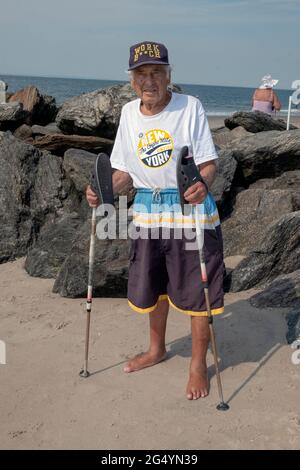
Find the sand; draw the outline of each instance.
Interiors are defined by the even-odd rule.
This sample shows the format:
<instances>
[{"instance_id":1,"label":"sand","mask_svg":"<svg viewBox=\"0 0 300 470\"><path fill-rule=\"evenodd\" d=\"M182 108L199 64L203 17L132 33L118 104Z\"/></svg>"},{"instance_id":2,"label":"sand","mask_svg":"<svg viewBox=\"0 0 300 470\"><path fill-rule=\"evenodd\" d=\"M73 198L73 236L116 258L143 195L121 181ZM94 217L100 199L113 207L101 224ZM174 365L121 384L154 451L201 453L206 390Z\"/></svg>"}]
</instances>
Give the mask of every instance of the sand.
<instances>
[{"instance_id":1,"label":"sand","mask_svg":"<svg viewBox=\"0 0 300 470\"><path fill-rule=\"evenodd\" d=\"M146 316L140 316L130 310L125 299L94 299L91 330L90 369L92 375L86 380L77 375L84 361L85 299L65 299L51 292L53 280L32 278L23 269L24 259L0 265L1 312L0 319L0 339L6 342L7 364L0 366L0 419L1 449L249 449L300 449L300 365L292 364L291 358L293 351L285 342L286 324L284 316L285 309L254 309L246 299L256 291L226 295L226 312L215 321L220 356L222 360L222 376L225 399L229 402L230 410L226 412L217 411L218 396L211 351L208 355L211 392L207 398L189 402L185 397L191 346L189 318L171 309L167 334L168 361L136 373L126 374L122 370L128 356L136 354L147 347L148 320ZM227 259L227 265L236 265L236 258Z\"/></svg>"}]
</instances>

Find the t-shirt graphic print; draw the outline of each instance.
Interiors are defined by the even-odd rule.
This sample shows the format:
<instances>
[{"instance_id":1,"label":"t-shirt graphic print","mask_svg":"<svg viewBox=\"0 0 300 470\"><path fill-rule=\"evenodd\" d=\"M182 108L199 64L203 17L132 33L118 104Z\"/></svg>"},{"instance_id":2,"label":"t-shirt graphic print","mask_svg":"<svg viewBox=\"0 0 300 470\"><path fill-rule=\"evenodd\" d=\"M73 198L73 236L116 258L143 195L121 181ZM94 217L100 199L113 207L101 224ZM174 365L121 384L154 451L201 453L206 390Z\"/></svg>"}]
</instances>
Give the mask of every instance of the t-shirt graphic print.
<instances>
[{"instance_id":1,"label":"t-shirt graphic print","mask_svg":"<svg viewBox=\"0 0 300 470\"><path fill-rule=\"evenodd\" d=\"M137 153L140 160L146 167L151 168L157 168L161 167L165 165L170 161L174 147L173 139L167 131L160 129L152 129L144 133L139 133L138 149Z\"/></svg>"},{"instance_id":2,"label":"t-shirt graphic print","mask_svg":"<svg viewBox=\"0 0 300 470\"><path fill-rule=\"evenodd\" d=\"M140 110L141 100L137 99L126 104L122 110L119 126L111 156L111 163L113 168L129 173L132 178L134 188L177 188L176 171L176 162L183 146L187 145L197 165L218 158L212 139L208 123L201 102L195 97L176 93L172 93L171 99L167 106L159 113L155 115L143 115Z\"/></svg>"}]
</instances>

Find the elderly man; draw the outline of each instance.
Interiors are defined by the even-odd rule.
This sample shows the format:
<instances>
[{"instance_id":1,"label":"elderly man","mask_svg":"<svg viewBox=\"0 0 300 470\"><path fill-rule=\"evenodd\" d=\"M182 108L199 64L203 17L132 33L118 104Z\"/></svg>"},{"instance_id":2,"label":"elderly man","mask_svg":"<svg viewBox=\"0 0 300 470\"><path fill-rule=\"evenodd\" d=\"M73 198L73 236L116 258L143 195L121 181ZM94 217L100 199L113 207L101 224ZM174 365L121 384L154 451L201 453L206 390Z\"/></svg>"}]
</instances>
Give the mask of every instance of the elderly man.
<instances>
[{"instance_id":1,"label":"elderly man","mask_svg":"<svg viewBox=\"0 0 300 470\"><path fill-rule=\"evenodd\" d=\"M223 313L223 260L222 239L218 214L214 200L208 191L215 177L217 156L203 108L199 100L191 96L170 92L170 68L167 49L163 44L146 41L130 47L129 69L131 85L139 98L123 106L119 127L111 157L112 167L116 169L113 175L113 193L118 193L132 180L137 192L133 208L134 224L144 233L143 237L132 240L128 285L128 303L135 311L149 315L150 327L150 350L130 359L124 369L126 373L140 370L163 361L166 357L165 335L169 305L191 317L192 353L186 395L189 400L207 396L209 391L206 360L208 345L210 341L206 306L200 279L200 271L198 250L186 250L186 238L184 230L181 239L174 235L178 227L192 229L195 224L194 215L183 216L172 209L179 201L176 179L176 161L183 146L188 145L205 183L197 182L185 192L185 199L193 205L205 202L205 210L201 215L205 230L205 254L210 290L212 314ZM91 207L96 207L100 203L89 185L86 192L87 199ZM163 237L164 228L169 228L169 238ZM154 227L158 231L153 239L150 234Z\"/></svg>"}]
</instances>

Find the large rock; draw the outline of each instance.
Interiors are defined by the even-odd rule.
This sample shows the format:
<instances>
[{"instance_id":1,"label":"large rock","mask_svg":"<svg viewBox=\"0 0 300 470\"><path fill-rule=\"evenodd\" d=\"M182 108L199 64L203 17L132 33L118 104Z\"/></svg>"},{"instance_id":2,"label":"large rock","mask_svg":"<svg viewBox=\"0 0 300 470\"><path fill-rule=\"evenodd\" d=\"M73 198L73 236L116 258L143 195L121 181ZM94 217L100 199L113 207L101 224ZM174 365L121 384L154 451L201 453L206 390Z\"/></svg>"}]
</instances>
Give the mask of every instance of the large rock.
<instances>
[{"instance_id":1,"label":"large rock","mask_svg":"<svg viewBox=\"0 0 300 470\"><path fill-rule=\"evenodd\" d=\"M294 171L287 171L277 178L273 179L269 178L262 179L257 181L250 186L250 189L271 189L269 190L278 189L285 189L290 191L290 193L294 209L294 211L300 210L300 170L296 170Z\"/></svg>"},{"instance_id":2,"label":"large rock","mask_svg":"<svg viewBox=\"0 0 300 470\"><path fill-rule=\"evenodd\" d=\"M38 162L40 157L40 152L32 147L24 144L15 138L9 133L4 133L0 138L0 164L1 168L0 177L0 262L6 261L15 257L24 255L29 244L32 240L34 229L29 203L30 195L34 184Z\"/></svg>"},{"instance_id":3,"label":"large rock","mask_svg":"<svg viewBox=\"0 0 300 470\"><path fill-rule=\"evenodd\" d=\"M0 130L3 131L10 130L14 130L22 124L26 119L29 113L23 109L23 105L20 103L0 103Z\"/></svg>"},{"instance_id":4,"label":"large rock","mask_svg":"<svg viewBox=\"0 0 300 470\"><path fill-rule=\"evenodd\" d=\"M97 156L89 152L82 150L74 149L70 149L64 153L64 170L69 179L72 181L76 189L76 191L82 195L85 193L86 186L90 183L92 169L94 167Z\"/></svg>"},{"instance_id":5,"label":"large rock","mask_svg":"<svg viewBox=\"0 0 300 470\"><path fill-rule=\"evenodd\" d=\"M252 136L246 137L234 143L231 149L233 157L237 160L240 173L243 180L240 185L248 185L259 179L266 178L272 178L277 177L287 171L296 170L300 170L300 129L296 130L288 131L277 131L261 132Z\"/></svg>"},{"instance_id":6,"label":"large rock","mask_svg":"<svg viewBox=\"0 0 300 470\"><path fill-rule=\"evenodd\" d=\"M225 127L218 129L214 131L212 129L212 135L214 143L222 148L223 147L233 143L233 142L241 139L252 134L244 129L243 127L239 126L230 131L229 130L229 129Z\"/></svg>"},{"instance_id":7,"label":"large rock","mask_svg":"<svg viewBox=\"0 0 300 470\"><path fill-rule=\"evenodd\" d=\"M65 259L71 251L72 244L77 235L78 229L83 222L77 213L72 213L65 215L58 219L54 216L43 226L40 232L38 240L34 244L29 251L25 263L25 270L32 276L46 278L55 278L57 275Z\"/></svg>"},{"instance_id":8,"label":"large rock","mask_svg":"<svg viewBox=\"0 0 300 470\"><path fill-rule=\"evenodd\" d=\"M266 286L273 280L280 275L290 273L300 268L300 210L286 215L281 218L269 227L263 239L256 249L235 268L231 275L231 291L239 291L249 289L256 286Z\"/></svg>"},{"instance_id":9,"label":"large rock","mask_svg":"<svg viewBox=\"0 0 300 470\"><path fill-rule=\"evenodd\" d=\"M31 127L31 131L32 135L36 136L37 135L43 135L60 134L62 133L60 129L57 126L55 122L52 122L45 126L38 125L34 125Z\"/></svg>"},{"instance_id":10,"label":"large rock","mask_svg":"<svg viewBox=\"0 0 300 470\"><path fill-rule=\"evenodd\" d=\"M63 159L47 152L41 152L35 174L34 186L30 196L29 204L33 215L36 220L39 220L40 226L44 224L49 214L61 214L63 209L63 201L68 197L68 184L65 183L62 165L63 165Z\"/></svg>"},{"instance_id":11,"label":"large rock","mask_svg":"<svg viewBox=\"0 0 300 470\"><path fill-rule=\"evenodd\" d=\"M63 171L65 178L61 183L60 200L63 207L57 209L47 220L41 228L37 240L30 249L26 260L25 267L30 275L44 277L56 277L65 259L71 252L72 244L78 236L78 231L85 221L90 217L91 211L86 201L85 194L86 185L90 182L90 175L96 159L96 155L82 150L70 149L64 154L63 165ZM34 204L36 200L32 200L31 206L36 206L43 207L43 201L40 199L38 204ZM64 194L68 197L64 200ZM57 156L56 160L61 160ZM69 182L69 187L65 187ZM43 187L43 183L39 186Z\"/></svg>"},{"instance_id":12,"label":"large rock","mask_svg":"<svg viewBox=\"0 0 300 470\"><path fill-rule=\"evenodd\" d=\"M25 254L28 246L32 239L33 226L31 212L28 205L28 201L34 182L37 164L40 157L39 151L29 146L25 145L7 133L0 137L0 164L1 168L0 177L0 263L12 259L16 256L21 256Z\"/></svg>"},{"instance_id":13,"label":"large rock","mask_svg":"<svg viewBox=\"0 0 300 470\"><path fill-rule=\"evenodd\" d=\"M136 96L129 83L125 85L118 85L88 93L70 99L64 102L59 111L56 118L56 123L61 130L69 134L93 135L102 136L110 138L114 138L119 122L122 106L136 98Z\"/></svg>"},{"instance_id":14,"label":"large rock","mask_svg":"<svg viewBox=\"0 0 300 470\"><path fill-rule=\"evenodd\" d=\"M234 177L237 165L236 159L235 161L230 150L219 150L218 153L219 157L218 166L216 177L212 186L211 191L217 203L221 213L226 210L225 205L226 205L226 201L230 193L231 187Z\"/></svg>"},{"instance_id":15,"label":"large rock","mask_svg":"<svg viewBox=\"0 0 300 470\"><path fill-rule=\"evenodd\" d=\"M46 95L42 95L38 106L33 115L32 123L43 126L45 126L52 123L55 119L59 108L57 107L55 98L51 96Z\"/></svg>"},{"instance_id":16,"label":"large rock","mask_svg":"<svg viewBox=\"0 0 300 470\"><path fill-rule=\"evenodd\" d=\"M61 130L57 127L55 123L51 123L45 126L36 125L30 126L27 124L23 124L14 131L14 136L22 140L27 140L27 143L34 143L34 139L36 136L56 134L62 134Z\"/></svg>"},{"instance_id":17,"label":"large rock","mask_svg":"<svg viewBox=\"0 0 300 470\"><path fill-rule=\"evenodd\" d=\"M93 135L105 137L114 139L119 123L122 107L128 102L138 98L129 83L124 85L118 85L88 93L70 99L64 102L59 111L56 118L56 122L59 128L64 132L68 134ZM174 92L180 93L181 89L176 85L171 85Z\"/></svg>"},{"instance_id":18,"label":"large rock","mask_svg":"<svg viewBox=\"0 0 300 470\"><path fill-rule=\"evenodd\" d=\"M9 132L0 134L0 163L1 167L0 184L0 263L26 254L29 247L36 241L43 225L59 217L66 213L76 211L82 218L87 212L87 204L75 189L72 181L64 174L62 158L46 152L42 152L14 137Z\"/></svg>"},{"instance_id":19,"label":"large rock","mask_svg":"<svg viewBox=\"0 0 300 470\"><path fill-rule=\"evenodd\" d=\"M282 119L274 119L269 115L265 113L258 111L253 112L237 112L232 115L224 120L225 126L231 130L241 125L246 131L253 133L259 133L257 132L276 130L281 131L286 130L286 122ZM297 126L290 126L290 129L297 129Z\"/></svg>"},{"instance_id":20,"label":"large rock","mask_svg":"<svg viewBox=\"0 0 300 470\"><path fill-rule=\"evenodd\" d=\"M13 134L15 137L20 139L23 140L30 138L32 135L32 128L27 124L23 124L15 130Z\"/></svg>"},{"instance_id":21,"label":"large rock","mask_svg":"<svg viewBox=\"0 0 300 470\"><path fill-rule=\"evenodd\" d=\"M9 98L9 102L17 102L22 103L23 107L24 110L28 111L28 112L31 116L38 105L40 100L40 94L38 89L34 86L29 86L25 88L20 90L15 93Z\"/></svg>"},{"instance_id":22,"label":"large rock","mask_svg":"<svg viewBox=\"0 0 300 470\"><path fill-rule=\"evenodd\" d=\"M230 217L222 223L222 230L224 242L224 252L225 256L242 255L246 255L259 246L271 223L277 220L282 216L297 209L293 202L292 191L288 190L275 190L253 189L249 189L239 193L236 198L234 210Z\"/></svg>"},{"instance_id":23,"label":"large rock","mask_svg":"<svg viewBox=\"0 0 300 470\"><path fill-rule=\"evenodd\" d=\"M91 210L88 205L85 196L85 190L87 185L90 181L90 175L96 159L96 155L82 150L74 149L69 149L64 155L62 171L64 177L61 181L58 175L55 180L60 181L60 187L53 186L53 190L59 189L58 198L58 205L48 218L43 225L39 223L40 227L37 239L30 249L26 261L26 268L29 274L34 276L49 277L55 277L62 265L66 257L70 252L73 242L77 237L79 228L91 214ZM43 193L35 190L31 199L31 207L37 210L40 206L42 215L45 204L42 198ZM48 178L48 188L50 185L51 177L50 166L46 171L41 174ZM41 191L43 191L44 185L41 177L39 177ZM131 202L132 198L132 191L129 191L129 196L128 201ZM53 159L62 162L61 158L53 156ZM39 170L41 166L42 156L38 169Z\"/></svg>"},{"instance_id":24,"label":"large rock","mask_svg":"<svg viewBox=\"0 0 300 470\"><path fill-rule=\"evenodd\" d=\"M36 124L45 125L53 121L57 113L56 103L54 98L46 95L45 96L41 95L38 89L34 86L30 86L18 91L12 95L9 99L9 103L18 102L23 105L23 109L27 112L26 124Z\"/></svg>"},{"instance_id":25,"label":"large rock","mask_svg":"<svg viewBox=\"0 0 300 470\"><path fill-rule=\"evenodd\" d=\"M87 186L90 183L92 170L93 170L96 159L96 155L86 151L77 149L70 149L65 152L64 157L64 162L63 167L66 175L73 183L76 189L77 193L83 197ZM128 205L130 205L133 200L135 193L132 186L132 182L130 182L123 190L119 192L119 196L126 196ZM118 206L118 200L115 200L116 206Z\"/></svg>"},{"instance_id":26,"label":"large rock","mask_svg":"<svg viewBox=\"0 0 300 470\"><path fill-rule=\"evenodd\" d=\"M256 294L249 299L250 303L255 307L259 308L272 307L298 307L300 310L300 268L292 273L279 276L267 287L263 291Z\"/></svg>"},{"instance_id":27,"label":"large rock","mask_svg":"<svg viewBox=\"0 0 300 470\"><path fill-rule=\"evenodd\" d=\"M90 136L74 135L54 134L50 134L39 137L33 138L29 138L25 141L31 144L40 149L47 150L51 151L58 155L62 155L65 151L71 147L81 149L92 150L97 153L103 151L110 153L113 145L113 141L102 137Z\"/></svg>"},{"instance_id":28,"label":"large rock","mask_svg":"<svg viewBox=\"0 0 300 470\"><path fill-rule=\"evenodd\" d=\"M128 275L128 256L129 248L128 241L119 239L111 240L99 240L96 236L95 251L95 256L93 282L93 295L103 297L126 297ZM84 224L77 236L72 246L70 254L67 256L57 277L52 291L64 297L85 297L87 292L88 266L88 259L91 225L90 220L87 220Z\"/></svg>"}]
</instances>

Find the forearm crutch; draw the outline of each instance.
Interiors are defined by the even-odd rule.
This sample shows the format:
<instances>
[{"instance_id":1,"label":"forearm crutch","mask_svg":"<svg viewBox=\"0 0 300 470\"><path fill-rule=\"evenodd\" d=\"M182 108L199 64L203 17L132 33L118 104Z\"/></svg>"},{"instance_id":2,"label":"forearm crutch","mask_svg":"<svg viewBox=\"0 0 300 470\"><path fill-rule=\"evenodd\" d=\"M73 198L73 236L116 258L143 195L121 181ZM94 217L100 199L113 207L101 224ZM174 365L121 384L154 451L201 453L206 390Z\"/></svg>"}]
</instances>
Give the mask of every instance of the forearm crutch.
<instances>
[{"instance_id":1,"label":"forearm crutch","mask_svg":"<svg viewBox=\"0 0 300 470\"><path fill-rule=\"evenodd\" d=\"M114 206L114 199L112 181L112 170L109 156L104 153L100 153L97 157L91 177L91 188L97 195L100 203L105 206L105 205ZM90 329L90 324L92 303L93 275L95 252L96 230L96 214L97 208L92 208L91 234L90 239L89 256L88 279L88 283L86 307L87 316L86 321L85 348L84 368L80 371L80 376L85 378L89 377L88 364L89 343Z\"/></svg>"},{"instance_id":2,"label":"forearm crutch","mask_svg":"<svg viewBox=\"0 0 300 470\"><path fill-rule=\"evenodd\" d=\"M90 238L89 257L88 280L88 284L86 306L86 314L87 312L86 321L85 348L85 352L84 367L80 372L80 376L85 378L89 377L90 374L88 370L88 361L89 345L90 327L90 323L92 304L93 275L94 262L95 254L95 248L96 226L96 208L92 208L91 233Z\"/></svg>"},{"instance_id":3,"label":"forearm crutch","mask_svg":"<svg viewBox=\"0 0 300 470\"><path fill-rule=\"evenodd\" d=\"M200 219L200 205L196 205L195 215L196 229L196 234L199 253L200 264L201 278L202 284L203 286L208 320L212 350L213 354L217 380L218 390L220 402L217 406L217 409L224 411L229 409L229 405L224 402L221 379L218 363L218 359L217 348L214 330L213 325L213 316L211 312L209 293L208 280L205 260L204 253L204 230L201 226Z\"/></svg>"}]
</instances>

